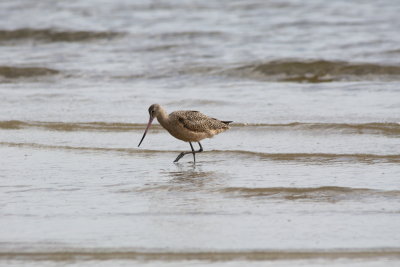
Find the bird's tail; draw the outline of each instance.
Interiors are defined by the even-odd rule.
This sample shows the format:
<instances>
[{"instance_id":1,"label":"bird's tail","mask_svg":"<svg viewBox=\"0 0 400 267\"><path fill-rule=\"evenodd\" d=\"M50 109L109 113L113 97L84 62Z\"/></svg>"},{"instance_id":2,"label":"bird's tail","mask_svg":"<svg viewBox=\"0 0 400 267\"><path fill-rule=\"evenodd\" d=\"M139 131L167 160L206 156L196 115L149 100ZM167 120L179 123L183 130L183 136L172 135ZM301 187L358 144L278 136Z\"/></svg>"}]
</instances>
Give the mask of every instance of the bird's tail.
<instances>
[{"instance_id":1,"label":"bird's tail","mask_svg":"<svg viewBox=\"0 0 400 267\"><path fill-rule=\"evenodd\" d=\"M233 122L234 121L222 121L223 123L228 125L229 124Z\"/></svg>"}]
</instances>

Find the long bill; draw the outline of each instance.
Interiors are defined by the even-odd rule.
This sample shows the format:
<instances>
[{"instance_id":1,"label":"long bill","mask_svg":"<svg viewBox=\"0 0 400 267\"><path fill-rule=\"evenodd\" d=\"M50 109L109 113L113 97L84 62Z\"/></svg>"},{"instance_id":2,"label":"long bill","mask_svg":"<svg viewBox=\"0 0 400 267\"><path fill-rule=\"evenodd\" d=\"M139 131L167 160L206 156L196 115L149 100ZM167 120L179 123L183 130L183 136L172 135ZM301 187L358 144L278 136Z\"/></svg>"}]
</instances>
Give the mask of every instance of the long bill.
<instances>
[{"instance_id":1,"label":"long bill","mask_svg":"<svg viewBox=\"0 0 400 267\"><path fill-rule=\"evenodd\" d=\"M139 147L144 139L147 133L147 132L151 125L154 118L150 117L149 121L146 128L142 138L141 139L141 140L138 146Z\"/></svg>"}]
</instances>

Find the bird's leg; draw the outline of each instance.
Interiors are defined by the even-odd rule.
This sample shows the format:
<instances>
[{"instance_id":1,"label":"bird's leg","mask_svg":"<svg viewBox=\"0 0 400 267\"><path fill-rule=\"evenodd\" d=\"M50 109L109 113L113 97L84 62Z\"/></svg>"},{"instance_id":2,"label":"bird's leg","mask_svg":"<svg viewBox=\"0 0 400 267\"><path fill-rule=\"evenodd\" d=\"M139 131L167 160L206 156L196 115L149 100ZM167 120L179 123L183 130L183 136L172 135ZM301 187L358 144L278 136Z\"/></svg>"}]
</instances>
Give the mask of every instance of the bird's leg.
<instances>
[{"instance_id":1,"label":"bird's leg","mask_svg":"<svg viewBox=\"0 0 400 267\"><path fill-rule=\"evenodd\" d=\"M189 143L192 151L185 152L181 152L178 156L174 161L174 163L179 161L184 155L189 154L193 154L194 162L195 164L195 154L199 152L202 152L203 150L203 149L201 145L199 141L198 143L200 147L201 148L197 151L194 150L193 146L190 141Z\"/></svg>"},{"instance_id":2,"label":"bird's leg","mask_svg":"<svg viewBox=\"0 0 400 267\"><path fill-rule=\"evenodd\" d=\"M191 143L190 141L189 143L191 147L192 152L194 160L194 164L195 162L195 153L197 152L195 152L192 144Z\"/></svg>"},{"instance_id":3,"label":"bird's leg","mask_svg":"<svg viewBox=\"0 0 400 267\"><path fill-rule=\"evenodd\" d=\"M189 143L191 147L192 151L185 152L181 152L178 156L174 161L174 163L179 161L184 155L189 154L193 154L193 156L195 152L191 143L190 141Z\"/></svg>"},{"instance_id":4,"label":"bird's leg","mask_svg":"<svg viewBox=\"0 0 400 267\"><path fill-rule=\"evenodd\" d=\"M195 152L203 152L203 150L202 146L200 142L198 142L198 143L200 147L201 148L197 151Z\"/></svg>"},{"instance_id":5,"label":"bird's leg","mask_svg":"<svg viewBox=\"0 0 400 267\"><path fill-rule=\"evenodd\" d=\"M185 152L181 152L178 156L174 161L174 163L178 162L185 154ZM189 153L191 153L190 151Z\"/></svg>"}]
</instances>

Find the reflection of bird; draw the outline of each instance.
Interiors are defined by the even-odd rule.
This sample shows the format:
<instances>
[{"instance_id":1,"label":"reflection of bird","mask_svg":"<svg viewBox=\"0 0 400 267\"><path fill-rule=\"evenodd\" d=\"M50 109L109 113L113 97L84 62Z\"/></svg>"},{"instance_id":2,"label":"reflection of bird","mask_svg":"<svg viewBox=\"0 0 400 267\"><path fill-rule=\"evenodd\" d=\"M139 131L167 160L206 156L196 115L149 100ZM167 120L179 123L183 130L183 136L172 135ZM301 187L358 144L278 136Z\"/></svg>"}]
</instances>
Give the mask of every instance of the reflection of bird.
<instances>
[{"instance_id":1,"label":"reflection of bird","mask_svg":"<svg viewBox=\"0 0 400 267\"><path fill-rule=\"evenodd\" d=\"M197 111L177 111L173 112L168 115L164 109L159 104L153 104L148 108L150 118L142 138L138 146L140 145L145 137L147 132L150 127L153 120L156 117L158 121L170 134L176 138L189 143L192 151L180 153L174 162L176 162L186 154L193 154L194 161L195 163L195 154L204 151L199 141L206 138L210 138L230 128L228 124L233 121L221 121L207 116ZM191 142L198 142L200 149L195 151Z\"/></svg>"}]
</instances>

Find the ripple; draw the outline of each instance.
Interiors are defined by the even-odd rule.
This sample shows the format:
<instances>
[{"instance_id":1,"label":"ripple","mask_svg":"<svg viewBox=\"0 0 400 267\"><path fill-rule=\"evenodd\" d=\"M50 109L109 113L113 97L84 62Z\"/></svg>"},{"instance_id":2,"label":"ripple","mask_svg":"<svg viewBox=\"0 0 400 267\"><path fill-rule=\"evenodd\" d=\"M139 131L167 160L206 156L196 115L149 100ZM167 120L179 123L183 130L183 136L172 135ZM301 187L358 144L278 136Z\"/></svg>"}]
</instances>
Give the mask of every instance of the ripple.
<instances>
[{"instance_id":1,"label":"ripple","mask_svg":"<svg viewBox=\"0 0 400 267\"><path fill-rule=\"evenodd\" d=\"M387 191L381 190L362 188L341 187L333 186L323 186L321 187L308 187L304 188L294 187L281 187L259 188L235 187L220 189L219 192L229 194L238 197L248 198L261 197L274 198L288 200L325 201L332 202L353 199L360 199L381 197L399 199L400 195L400 190L395 190Z\"/></svg>"},{"instance_id":2,"label":"ripple","mask_svg":"<svg viewBox=\"0 0 400 267\"><path fill-rule=\"evenodd\" d=\"M289 60L286 61L275 61L246 65L226 71L227 74L238 77L252 79L288 82L299 82L316 83L338 81L346 81L373 80L400 80L400 66L392 66L367 63L358 63L337 61L315 60L314 61L300 60L293 61Z\"/></svg>"},{"instance_id":3,"label":"ripple","mask_svg":"<svg viewBox=\"0 0 400 267\"><path fill-rule=\"evenodd\" d=\"M212 150L210 151L204 151L203 154L220 154L224 155L229 154L250 158L256 157L262 160L287 161L318 163L340 162L344 162L348 163L353 162L373 164L376 163L400 163L400 154L386 154L382 155L378 154L359 154L355 153L351 154L321 153L268 153L252 151L236 150ZM103 151L131 154L143 154L170 153L178 153L182 151L174 150L146 150L135 148L124 148L102 147L87 147L60 145L55 145L31 143L0 142L0 146L17 147L25 147L48 150L65 150L87 152L96 152Z\"/></svg>"},{"instance_id":4,"label":"ripple","mask_svg":"<svg viewBox=\"0 0 400 267\"><path fill-rule=\"evenodd\" d=\"M105 249L101 250L87 249L78 249L65 249L62 251L12 252L0 252L0 259L5 260L11 260L13 259L35 261L64 261L87 260L116 260L120 259L141 260L156 260L171 261L194 260L221 261L244 260L276 260L299 259L339 259L346 258L351 259L380 258L385 257L400 258L400 250L397 248L390 248L350 249L312 250L267 250L245 251L162 251L122 250Z\"/></svg>"},{"instance_id":5,"label":"ripple","mask_svg":"<svg viewBox=\"0 0 400 267\"><path fill-rule=\"evenodd\" d=\"M0 66L0 76L1 76L5 77L3 78L12 79L42 76L59 74L61 72L60 71L53 69L41 67L20 67L4 66Z\"/></svg>"},{"instance_id":6,"label":"ripple","mask_svg":"<svg viewBox=\"0 0 400 267\"><path fill-rule=\"evenodd\" d=\"M258 130L271 131L277 130L298 131L298 130L311 132L316 131L322 131L335 133L356 134L379 134L393 136L400 136L400 124L393 122L350 123L320 123L294 122L292 123L277 124L261 123L233 123L229 125L235 129L254 130L254 128ZM0 121L0 129L8 130L11 129L23 129L36 128L55 131L76 131L121 132L142 131L146 128L146 124L142 123L105 122L57 122L35 121L6 120L4 121ZM216 105L221 103L217 101L205 101L204 104L209 104ZM155 129L162 129L162 126L156 124L152 126Z\"/></svg>"},{"instance_id":7,"label":"ripple","mask_svg":"<svg viewBox=\"0 0 400 267\"><path fill-rule=\"evenodd\" d=\"M0 30L0 42L8 41L23 40L33 40L47 42L79 42L95 40L102 39L109 39L117 37L124 34L119 32L85 31L66 31L51 29L43 29L21 28L23 29L9 30Z\"/></svg>"}]
</instances>

